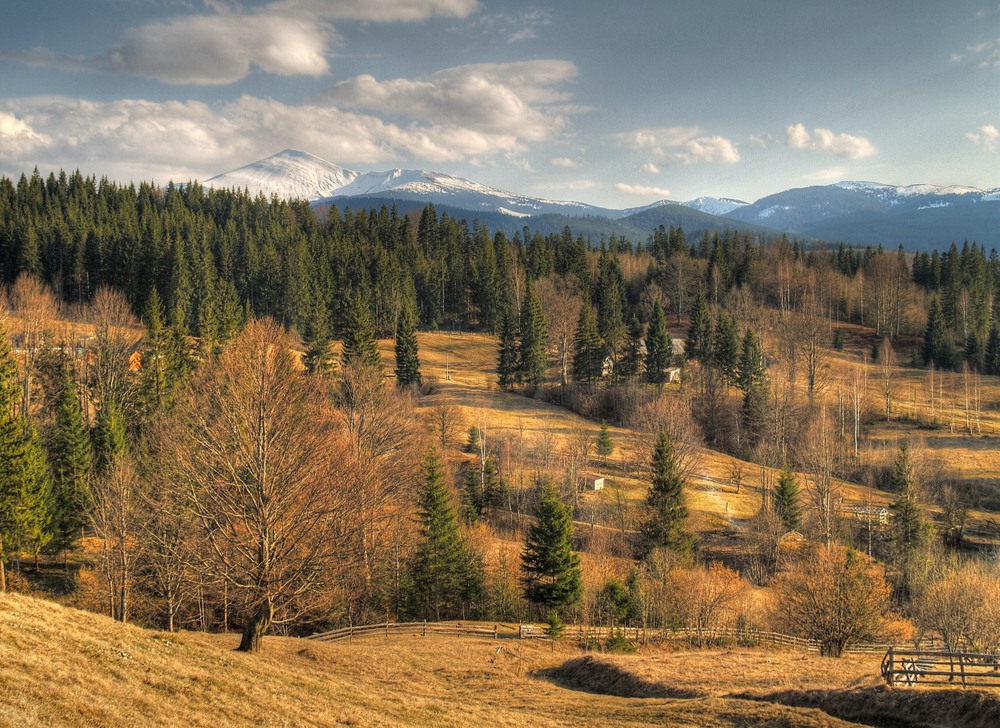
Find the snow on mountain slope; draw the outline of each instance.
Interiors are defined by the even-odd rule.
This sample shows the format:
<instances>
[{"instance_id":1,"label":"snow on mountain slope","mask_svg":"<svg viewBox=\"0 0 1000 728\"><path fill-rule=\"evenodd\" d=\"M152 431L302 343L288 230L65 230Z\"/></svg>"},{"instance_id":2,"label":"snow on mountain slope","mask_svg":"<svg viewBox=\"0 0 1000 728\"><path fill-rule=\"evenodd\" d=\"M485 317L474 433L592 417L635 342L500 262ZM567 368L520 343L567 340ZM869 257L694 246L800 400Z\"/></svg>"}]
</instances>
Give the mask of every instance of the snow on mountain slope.
<instances>
[{"instance_id":1,"label":"snow on mountain slope","mask_svg":"<svg viewBox=\"0 0 1000 728\"><path fill-rule=\"evenodd\" d=\"M274 194L281 198L313 200L331 195L356 179L358 174L303 151L287 149L278 154L211 178L203 183L207 186L223 188L247 189L252 196L262 192L267 198Z\"/></svg>"},{"instance_id":2,"label":"snow on mountain slope","mask_svg":"<svg viewBox=\"0 0 1000 728\"><path fill-rule=\"evenodd\" d=\"M719 198L708 196L704 196L682 203L683 206L713 215L720 216L730 213L737 209L747 206L750 203L730 198Z\"/></svg>"}]
</instances>

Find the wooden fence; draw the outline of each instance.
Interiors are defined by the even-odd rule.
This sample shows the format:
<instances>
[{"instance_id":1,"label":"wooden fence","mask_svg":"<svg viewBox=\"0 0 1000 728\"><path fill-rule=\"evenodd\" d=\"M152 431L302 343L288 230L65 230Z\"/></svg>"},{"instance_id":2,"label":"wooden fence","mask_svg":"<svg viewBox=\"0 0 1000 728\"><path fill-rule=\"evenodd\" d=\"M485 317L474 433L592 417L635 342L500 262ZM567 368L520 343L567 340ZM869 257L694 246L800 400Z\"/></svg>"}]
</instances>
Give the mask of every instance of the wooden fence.
<instances>
[{"instance_id":1,"label":"wooden fence","mask_svg":"<svg viewBox=\"0 0 1000 728\"><path fill-rule=\"evenodd\" d=\"M720 628L703 629L691 628L668 629L633 627L580 626L566 626L563 639L578 641L583 646L605 643L609 638L619 635L630 641L643 644L685 640L692 644L706 645L722 641L733 641L746 645L770 644L814 652L819 652L819 642L786 634L750 629ZM543 624L515 624L453 621L445 622L424 621L420 622L390 622L368 625L357 625L315 634L305 638L320 641L335 641L372 636L415 636L442 635L460 637L483 637L493 639L548 639L547 626ZM846 653L882 653L891 647L887 644L857 644L846 647Z\"/></svg>"},{"instance_id":2,"label":"wooden fence","mask_svg":"<svg viewBox=\"0 0 1000 728\"><path fill-rule=\"evenodd\" d=\"M1000 655L976 653L898 649L891 646L883 658L881 670L883 677L890 686L897 685L913 686L919 682L954 683L959 682L965 688L969 683L980 685L1000 686Z\"/></svg>"}]
</instances>

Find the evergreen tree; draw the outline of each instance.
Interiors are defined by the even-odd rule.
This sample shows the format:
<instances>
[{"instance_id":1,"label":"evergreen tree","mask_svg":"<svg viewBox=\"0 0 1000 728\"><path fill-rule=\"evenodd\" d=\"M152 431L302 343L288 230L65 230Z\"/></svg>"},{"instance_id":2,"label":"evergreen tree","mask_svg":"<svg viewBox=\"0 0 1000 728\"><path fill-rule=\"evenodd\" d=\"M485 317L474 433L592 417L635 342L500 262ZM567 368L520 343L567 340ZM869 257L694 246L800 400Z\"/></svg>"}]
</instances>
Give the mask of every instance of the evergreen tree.
<instances>
[{"instance_id":1,"label":"evergreen tree","mask_svg":"<svg viewBox=\"0 0 1000 728\"><path fill-rule=\"evenodd\" d=\"M534 390L544 381L548 366L548 351L547 330L541 304L530 280L528 278L521 310L520 323L520 337L519 368L522 381Z\"/></svg>"},{"instance_id":2,"label":"evergreen tree","mask_svg":"<svg viewBox=\"0 0 1000 728\"><path fill-rule=\"evenodd\" d=\"M743 338L737 374L737 386L745 395L753 389L760 387L764 384L766 373L765 363L760 341L753 329L748 327Z\"/></svg>"},{"instance_id":3,"label":"evergreen tree","mask_svg":"<svg viewBox=\"0 0 1000 728\"><path fill-rule=\"evenodd\" d=\"M67 551L80 534L92 505L90 488L91 446L89 431L84 419L71 369L67 361L62 368L62 375L55 401L55 418L47 437L49 465L52 473L53 509L53 530L60 546Z\"/></svg>"},{"instance_id":4,"label":"evergreen tree","mask_svg":"<svg viewBox=\"0 0 1000 728\"><path fill-rule=\"evenodd\" d=\"M996 375L1000 374L1000 329L995 324L990 330L985 352L984 371L990 375Z\"/></svg>"},{"instance_id":5,"label":"evergreen tree","mask_svg":"<svg viewBox=\"0 0 1000 728\"><path fill-rule=\"evenodd\" d=\"M304 348L303 364L310 373L317 373L328 374L333 372L335 364L331 349L332 338L330 332L326 305L319 291L314 291L309 312L302 335Z\"/></svg>"},{"instance_id":6,"label":"evergreen tree","mask_svg":"<svg viewBox=\"0 0 1000 728\"><path fill-rule=\"evenodd\" d=\"M735 323L730 315L723 311L718 314L712 337L711 358L712 363L720 373L727 384L733 384L736 380L739 365L741 345Z\"/></svg>"},{"instance_id":7,"label":"evergreen tree","mask_svg":"<svg viewBox=\"0 0 1000 728\"><path fill-rule=\"evenodd\" d=\"M700 288L697 293L695 302L691 313L686 342L685 351L689 359L707 362L711 353L712 333L712 321L703 292Z\"/></svg>"},{"instance_id":8,"label":"evergreen tree","mask_svg":"<svg viewBox=\"0 0 1000 728\"><path fill-rule=\"evenodd\" d=\"M802 519L802 509L800 501L800 487L795 475L787 465L779 474L778 485L775 494L775 511L781 519L786 530L793 531L800 528Z\"/></svg>"},{"instance_id":9,"label":"evergreen tree","mask_svg":"<svg viewBox=\"0 0 1000 728\"><path fill-rule=\"evenodd\" d=\"M937 369L953 369L955 358L954 345L948 324L938 298L934 297L931 302L928 314L927 326L925 330L922 354L925 366L933 363Z\"/></svg>"},{"instance_id":10,"label":"evergreen tree","mask_svg":"<svg viewBox=\"0 0 1000 728\"><path fill-rule=\"evenodd\" d=\"M413 314L409 306L404 306L401 311L395 344L396 374L398 387L405 387L422 384L418 353L418 345Z\"/></svg>"},{"instance_id":11,"label":"evergreen tree","mask_svg":"<svg viewBox=\"0 0 1000 728\"><path fill-rule=\"evenodd\" d=\"M914 552L918 550L928 542L930 534L930 527L923 514L917 498L917 488L915 483L912 460L908 444L904 442L901 446L895 462L892 484L898 494L897 498L890 508L892 515L889 531L889 539L896 564L902 566Z\"/></svg>"},{"instance_id":12,"label":"evergreen tree","mask_svg":"<svg viewBox=\"0 0 1000 728\"><path fill-rule=\"evenodd\" d=\"M614 452L614 446L609 427L606 422L602 422L596 446L598 456L602 457L602 461L606 464L608 457Z\"/></svg>"},{"instance_id":13,"label":"evergreen tree","mask_svg":"<svg viewBox=\"0 0 1000 728\"><path fill-rule=\"evenodd\" d=\"M23 544L25 532L31 530L31 522L35 520L37 503L26 501L26 496L37 491L38 481L29 482L33 469L25 431L25 423L16 415L20 396L17 366L14 359L5 330L0 325L0 592L6 591L6 578L5 565L8 549L17 548Z\"/></svg>"},{"instance_id":14,"label":"evergreen tree","mask_svg":"<svg viewBox=\"0 0 1000 728\"><path fill-rule=\"evenodd\" d=\"M681 552L690 552L694 547L693 537L685 529L685 521L688 515L683 489L685 482L674 453L670 439L661 431L653 450L651 465L652 481L647 498L648 516L642 528L645 555L656 548L667 548Z\"/></svg>"},{"instance_id":15,"label":"evergreen tree","mask_svg":"<svg viewBox=\"0 0 1000 728\"><path fill-rule=\"evenodd\" d=\"M498 353L498 385L505 391L509 390L520 382L520 371L518 357L520 345L518 340L514 317L508 314L504 318L502 322Z\"/></svg>"},{"instance_id":16,"label":"evergreen tree","mask_svg":"<svg viewBox=\"0 0 1000 728\"><path fill-rule=\"evenodd\" d=\"M21 471L20 475L21 489L17 511L17 524L18 532L15 542L21 550L27 551L37 557L42 548L52 539L53 508L51 475L46 461L44 449L39 431L30 421L24 420L23 425L24 456L20 461Z\"/></svg>"},{"instance_id":17,"label":"evergreen tree","mask_svg":"<svg viewBox=\"0 0 1000 728\"><path fill-rule=\"evenodd\" d=\"M419 498L420 541L417 546L412 565L412 599L415 615L438 620L466 616L465 607L476 601L482 592L484 576L481 562L463 541L439 456L433 450L427 454L424 464L424 480Z\"/></svg>"},{"instance_id":18,"label":"evergreen tree","mask_svg":"<svg viewBox=\"0 0 1000 728\"><path fill-rule=\"evenodd\" d=\"M661 384L666 381L666 369L669 365L672 354L672 341L666 326L666 319L664 311L659 301L655 302L647 334L645 372L646 381L655 384Z\"/></svg>"},{"instance_id":19,"label":"evergreen tree","mask_svg":"<svg viewBox=\"0 0 1000 728\"><path fill-rule=\"evenodd\" d=\"M466 472L464 484L464 501L466 513L466 520L470 523L476 523L484 516L490 513L502 504L504 486L496 464L495 458L491 455L487 457L481 468L470 466Z\"/></svg>"},{"instance_id":20,"label":"evergreen tree","mask_svg":"<svg viewBox=\"0 0 1000 728\"><path fill-rule=\"evenodd\" d=\"M579 556L572 552L573 524L571 512L560 500L551 479L546 478L539 481L539 500L535 511L536 521L529 529L522 558L522 581L527 599L551 613L570 608L576 605L582 597L582 577Z\"/></svg>"},{"instance_id":21,"label":"evergreen tree","mask_svg":"<svg viewBox=\"0 0 1000 728\"><path fill-rule=\"evenodd\" d=\"M371 313L366 301L362 296L355 294L349 300L343 340L342 363L345 367L356 361L368 366L381 368L381 359L377 346L374 326L371 317Z\"/></svg>"},{"instance_id":22,"label":"evergreen tree","mask_svg":"<svg viewBox=\"0 0 1000 728\"><path fill-rule=\"evenodd\" d=\"M585 302L581 307L573 343L573 360L572 367L573 379L580 383L589 383L600 380L603 374L603 367L605 356L605 349L598 330L592 307Z\"/></svg>"},{"instance_id":23,"label":"evergreen tree","mask_svg":"<svg viewBox=\"0 0 1000 728\"><path fill-rule=\"evenodd\" d=\"M620 379L625 379L637 376L640 372L642 364L642 352L644 331L637 315L633 312L628 324L626 344L623 354L618 363L616 369L617 374Z\"/></svg>"},{"instance_id":24,"label":"evergreen tree","mask_svg":"<svg viewBox=\"0 0 1000 728\"><path fill-rule=\"evenodd\" d=\"M124 454L127 449L127 440L125 423L116 404L112 401L103 403L97 414L94 428L92 432L93 450L93 465L94 473L98 475L106 473L118 457Z\"/></svg>"},{"instance_id":25,"label":"evergreen tree","mask_svg":"<svg viewBox=\"0 0 1000 728\"><path fill-rule=\"evenodd\" d=\"M608 355L612 357L613 362L617 360L622 351L625 340L626 332L623 309L623 294L621 286L620 272L615 273L615 268L609 268L612 272L606 273L600 286L601 294L598 301L597 329Z\"/></svg>"}]
</instances>

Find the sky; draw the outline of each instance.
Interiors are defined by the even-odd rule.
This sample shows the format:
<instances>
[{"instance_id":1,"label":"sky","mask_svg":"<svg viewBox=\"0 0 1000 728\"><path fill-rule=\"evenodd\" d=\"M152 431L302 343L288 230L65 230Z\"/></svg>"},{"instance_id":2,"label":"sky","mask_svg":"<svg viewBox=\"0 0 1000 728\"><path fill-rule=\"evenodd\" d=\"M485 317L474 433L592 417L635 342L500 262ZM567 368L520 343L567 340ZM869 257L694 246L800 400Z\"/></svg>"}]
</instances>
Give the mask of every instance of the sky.
<instances>
[{"instance_id":1,"label":"sky","mask_svg":"<svg viewBox=\"0 0 1000 728\"><path fill-rule=\"evenodd\" d=\"M683 201L706 195L752 201L785 189L846 180L1000 188L1000 1L830 0L620 0L553 0L536 4L502 0L4 0L0 33L0 175L73 170L122 182L202 180L293 147L354 170L425 169L461 176L523 194L622 209L664 199Z\"/></svg>"}]
</instances>

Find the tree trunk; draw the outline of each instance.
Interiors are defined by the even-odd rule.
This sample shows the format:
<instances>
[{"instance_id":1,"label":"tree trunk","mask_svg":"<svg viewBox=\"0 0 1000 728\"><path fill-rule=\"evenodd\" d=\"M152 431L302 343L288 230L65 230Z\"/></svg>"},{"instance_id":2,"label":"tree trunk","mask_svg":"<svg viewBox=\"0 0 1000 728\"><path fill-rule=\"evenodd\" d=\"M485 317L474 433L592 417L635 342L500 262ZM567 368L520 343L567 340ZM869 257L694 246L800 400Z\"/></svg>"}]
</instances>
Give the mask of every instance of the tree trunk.
<instances>
[{"instance_id":1,"label":"tree trunk","mask_svg":"<svg viewBox=\"0 0 1000 728\"><path fill-rule=\"evenodd\" d=\"M5 565L5 555L3 547L2 535L0 535L0 593L5 593L7 588Z\"/></svg>"},{"instance_id":2,"label":"tree trunk","mask_svg":"<svg viewBox=\"0 0 1000 728\"><path fill-rule=\"evenodd\" d=\"M259 651L263 637L270 625L273 617L273 607L269 599L265 599L257 608L250 620L243 629L242 638L237 651L254 653Z\"/></svg>"},{"instance_id":3,"label":"tree trunk","mask_svg":"<svg viewBox=\"0 0 1000 728\"><path fill-rule=\"evenodd\" d=\"M820 655L824 657L841 658L845 644L838 640L824 640L821 644L820 651Z\"/></svg>"}]
</instances>

